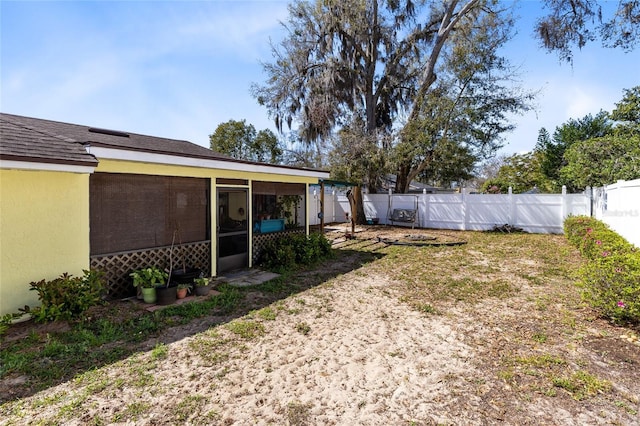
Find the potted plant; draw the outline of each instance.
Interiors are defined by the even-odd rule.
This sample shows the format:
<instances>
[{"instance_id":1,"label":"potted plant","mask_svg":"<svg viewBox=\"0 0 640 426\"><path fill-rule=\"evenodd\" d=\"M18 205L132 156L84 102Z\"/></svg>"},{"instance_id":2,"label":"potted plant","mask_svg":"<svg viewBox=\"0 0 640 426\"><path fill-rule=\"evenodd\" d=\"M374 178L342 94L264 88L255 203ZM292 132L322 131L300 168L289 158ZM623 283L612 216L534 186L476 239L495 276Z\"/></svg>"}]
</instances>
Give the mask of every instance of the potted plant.
<instances>
[{"instance_id":1,"label":"potted plant","mask_svg":"<svg viewBox=\"0 0 640 426\"><path fill-rule=\"evenodd\" d=\"M181 268L174 269L174 259L173 255L176 238L178 238L178 243L181 244L180 230L178 226L174 231L171 245L169 253L169 282L175 284L192 284L194 279L200 276L202 272L200 269L188 267L186 265L185 256L182 256Z\"/></svg>"},{"instance_id":2,"label":"potted plant","mask_svg":"<svg viewBox=\"0 0 640 426\"><path fill-rule=\"evenodd\" d=\"M168 276L168 274L160 269L155 267L149 267L134 271L130 275L133 279L133 283L134 287L139 288L141 291L143 299L146 303L155 303L157 299L156 289L159 285L163 285Z\"/></svg>"},{"instance_id":3,"label":"potted plant","mask_svg":"<svg viewBox=\"0 0 640 426\"><path fill-rule=\"evenodd\" d=\"M191 284L178 284L177 288L176 293L178 299L182 299L186 297L188 293L190 293L191 288Z\"/></svg>"},{"instance_id":4,"label":"potted plant","mask_svg":"<svg viewBox=\"0 0 640 426\"><path fill-rule=\"evenodd\" d=\"M209 293L211 287L210 284L210 278L201 277L194 279L194 280L196 296L207 296Z\"/></svg>"}]
</instances>

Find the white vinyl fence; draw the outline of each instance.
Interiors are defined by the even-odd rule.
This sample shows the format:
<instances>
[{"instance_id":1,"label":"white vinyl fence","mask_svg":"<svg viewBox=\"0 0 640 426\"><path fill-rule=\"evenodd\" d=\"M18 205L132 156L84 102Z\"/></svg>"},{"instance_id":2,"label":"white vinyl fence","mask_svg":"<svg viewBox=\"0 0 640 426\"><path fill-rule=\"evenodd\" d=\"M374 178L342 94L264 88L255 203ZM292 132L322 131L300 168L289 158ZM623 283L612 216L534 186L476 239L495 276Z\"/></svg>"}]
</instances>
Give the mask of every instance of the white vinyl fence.
<instances>
[{"instance_id":1,"label":"white vinyl fence","mask_svg":"<svg viewBox=\"0 0 640 426\"><path fill-rule=\"evenodd\" d=\"M591 202L590 191L585 194L400 194L364 194L364 208L367 219L379 218L379 224L390 224L393 211L397 209L417 210L415 227L462 230L489 230L496 226L508 224L533 233L563 233L563 220L569 215L591 215ZM342 223L347 221L346 213L350 213L349 203L344 192L325 193L325 223L337 222ZM310 197L310 224L319 224L318 214L319 210L319 194L311 192ZM394 225L410 227L415 224L393 221Z\"/></svg>"},{"instance_id":2,"label":"white vinyl fence","mask_svg":"<svg viewBox=\"0 0 640 426\"><path fill-rule=\"evenodd\" d=\"M593 216L606 223L614 230L634 245L640 248L640 179L629 181L619 181L614 184L599 188L594 188L593 193Z\"/></svg>"}]
</instances>

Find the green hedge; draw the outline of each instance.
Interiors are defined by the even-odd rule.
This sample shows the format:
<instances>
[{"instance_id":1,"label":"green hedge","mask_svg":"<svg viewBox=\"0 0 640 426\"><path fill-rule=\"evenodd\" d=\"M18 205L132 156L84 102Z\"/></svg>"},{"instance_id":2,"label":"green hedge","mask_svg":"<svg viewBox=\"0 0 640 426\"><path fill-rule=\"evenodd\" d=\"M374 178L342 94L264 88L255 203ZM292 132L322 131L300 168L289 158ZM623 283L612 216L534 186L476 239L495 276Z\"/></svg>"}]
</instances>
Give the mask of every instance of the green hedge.
<instances>
[{"instance_id":1,"label":"green hedge","mask_svg":"<svg viewBox=\"0 0 640 426\"><path fill-rule=\"evenodd\" d=\"M331 248L331 244L321 233L313 233L308 236L301 234L292 234L267 243L261 252L260 263L262 266L275 271L285 271L293 268L299 265L309 265L331 256L332 252Z\"/></svg>"},{"instance_id":2,"label":"green hedge","mask_svg":"<svg viewBox=\"0 0 640 426\"><path fill-rule=\"evenodd\" d=\"M582 256L586 258L587 262L579 271L579 281L583 289L583 296L588 302L605 316L617 321L626 321L640 323L640 250L613 231L604 223L594 218L582 216L568 217L564 223L564 229L567 239L578 248Z\"/></svg>"}]
</instances>

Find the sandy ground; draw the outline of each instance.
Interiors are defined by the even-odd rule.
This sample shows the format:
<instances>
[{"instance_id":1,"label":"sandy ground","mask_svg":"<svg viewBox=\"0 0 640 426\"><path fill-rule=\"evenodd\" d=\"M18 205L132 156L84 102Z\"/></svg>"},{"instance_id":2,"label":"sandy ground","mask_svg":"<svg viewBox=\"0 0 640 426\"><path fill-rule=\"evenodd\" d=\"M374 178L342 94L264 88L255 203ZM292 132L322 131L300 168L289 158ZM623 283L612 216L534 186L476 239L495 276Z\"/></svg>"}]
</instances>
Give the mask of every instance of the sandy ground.
<instances>
[{"instance_id":1,"label":"sandy ground","mask_svg":"<svg viewBox=\"0 0 640 426\"><path fill-rule=\"evenodd\" d=\"M504 332L507 327L524 328L543 320L538 312L527 310L528 321L517 320L523 311L513 307L514 300L487 299L474 306L451 306L446 314L429 315L410 308L402 301L392 278L382 271L364 268L347 271L324 284L272 304L275 319L254 314L231 322L261 324L254 336L238 336L228 325L208 328L205 320L175 329L162 357L152 355L158 340L146 342L150 350L21 400L21 406L6 407L0 424L115 424L310 425L553 424L557 425L640 424L638 396L640 392L639 374L640 346L627 345L627 364L606 357L590 341L607 331L613 335L620 331L604 323L594 322L578 341L561 342L562 349L600 362L602 370L631 376L615 384L614 397L578 402L566 395L547 397L541 392L515 396L515 383L499 379L500 352L514 343L514 332ZM82 415L65 416L64 407L82 407ZM524 286L518 296L522 302L532 295ZM611 410L617 401L627 409Z\"/></svg>"},{"instance_id":2,"label":"sandy ground","mask_svg":"<svg viewBox=\"0 0 640 426\"><path fill-rule=\"evenodd\" d=\"M468 361L474 352L463 344L450 325L441 319L426 322L418 312L410 312L395 299L382 294L388 284L384 279L374 280L369 277L353 277L338 292L336 288L315 289L288 302L285 307L294 311L270 326L266 337L235 354L229 365L224 365L230 372L212 388L211 401L221 411L223 419L241 424L280 424L284 415L294 406L308 407L307 416L316 424L400 424L430 419L440 421L437 415L450 392L446 385L450 377L458 376L470 368ZM310 329L306 335L297 330L297 324L306 323Z\"/></svg>"}]
</instances>

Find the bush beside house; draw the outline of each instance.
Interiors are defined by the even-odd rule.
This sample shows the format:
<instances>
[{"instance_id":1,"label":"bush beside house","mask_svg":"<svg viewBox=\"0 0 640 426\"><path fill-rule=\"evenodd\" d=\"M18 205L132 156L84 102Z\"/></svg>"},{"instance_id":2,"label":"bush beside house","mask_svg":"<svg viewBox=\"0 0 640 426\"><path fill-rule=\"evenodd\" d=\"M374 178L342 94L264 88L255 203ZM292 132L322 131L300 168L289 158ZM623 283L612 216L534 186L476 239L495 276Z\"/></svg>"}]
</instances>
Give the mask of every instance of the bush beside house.
<instances>
[{"instance_id":1,"label":"bush beside house","mask_svg":"<svg viewBox=\"0 0 640 426\"><path fill-rule=\"evenodd\" d=\"M626 321L640 323L640 250L613 231L604 223L594 218L583 216L568 217L564 223L565 234L568 240L579 249L580 253L587 261L581 268L579 272L579 282L583 289L583 296L588 302L605 316L615 321Z\"/></svg>"},{"instance_id":2,"label":"bush beside house","mask_svg":"<svg viewBox=\"0 0 640 426\"><path fill-rule=\"evenodd\" d=\"M303 234L295 234L270 241L265 245L261 255L260 264L268 269L279 272L285 271L293 268L297 265L310 265L327 258L331 256L332 252L330 243L325 236L319 233L313 233L307 236Z\"/></svg>"}]
</instances>

